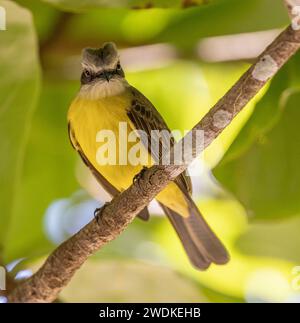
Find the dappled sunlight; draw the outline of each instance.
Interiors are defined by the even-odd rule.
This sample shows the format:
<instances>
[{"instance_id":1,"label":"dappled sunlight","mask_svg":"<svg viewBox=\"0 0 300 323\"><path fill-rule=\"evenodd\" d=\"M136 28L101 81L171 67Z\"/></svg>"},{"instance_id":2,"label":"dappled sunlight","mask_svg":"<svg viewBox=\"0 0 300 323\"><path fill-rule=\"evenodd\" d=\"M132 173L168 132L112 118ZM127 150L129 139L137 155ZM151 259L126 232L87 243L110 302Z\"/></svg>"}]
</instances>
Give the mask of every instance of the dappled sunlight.
<instances>
[{"instance_id":1,"label":"dappled sunlight","mask_svg":"<svg viewBox=\"0 0 300 323\"><path fill-rule=\"evenodd\" d=\"M290 282L286 278L280 271L277 271L272 268L263 268L253 272L248 278L245 287L245 299L249 302L285 302L289 300L293 295Z\"/></svg>"},{"instance_id":2,"label":"dappled sunlight","mask_svg":"<svg viewBox=\"0 0 300 323\"><path fill-rule=\"evenodd\" d=\"M72 195L69 199L63 199L55 201L50 205L46 211L44 221L44 225L46 234L49 240L56 244L58 244L62 242L72 235L79 231L81 228L93 219L94 210L104 205L90 198L86 193L82 191L78 191Z\"/></svg>"}]
</instances>

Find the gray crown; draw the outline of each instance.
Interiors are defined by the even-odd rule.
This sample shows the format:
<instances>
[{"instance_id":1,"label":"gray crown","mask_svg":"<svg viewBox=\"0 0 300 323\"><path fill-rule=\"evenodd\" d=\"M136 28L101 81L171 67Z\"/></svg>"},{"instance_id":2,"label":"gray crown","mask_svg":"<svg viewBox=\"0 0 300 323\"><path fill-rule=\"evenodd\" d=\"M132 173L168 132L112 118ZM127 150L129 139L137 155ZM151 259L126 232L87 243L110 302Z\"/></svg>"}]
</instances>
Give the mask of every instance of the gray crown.
<instances>
[{"instance_id":1,"label":"gray crown","mask_svg":"<svg viewBox=\"0 0 300 323\"><path fill-rule=\"evenodd\" d=\"M96 68L100 68L106 66L110 66L115 64L119 61L119 57L116 45L114 43L110 42L109 43L105 43L102 48L97 49L89 48L85 48L83 51L82 65L85 67Z\"/></svg>"}]
</instances>

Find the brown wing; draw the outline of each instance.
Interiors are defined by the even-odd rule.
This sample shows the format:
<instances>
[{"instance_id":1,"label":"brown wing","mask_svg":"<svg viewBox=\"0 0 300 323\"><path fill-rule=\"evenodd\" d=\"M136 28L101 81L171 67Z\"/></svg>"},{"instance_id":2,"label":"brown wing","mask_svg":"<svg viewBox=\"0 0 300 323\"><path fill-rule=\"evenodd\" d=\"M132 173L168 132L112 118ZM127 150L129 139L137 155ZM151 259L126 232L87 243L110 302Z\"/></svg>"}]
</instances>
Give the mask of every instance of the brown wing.
<instances>
[{"instance_id":1,"label":"brown wing","mask_svg":"<svg viewBox=\"0 0 300 323\"><path fill-rule=\"evenodd\" d=\"M98 182L107 192L112 198L120 193L110 182L106 180L90 162L83 152L82 147L81 149L80 145L76 139L73 129L71 127L70 122L68 125L68 130L70 141L73 147L79 154L81 158L85 164L90 170ZM145 221L149 220L150 215L149 214L147 207L146 206L138 215L138 217Z\"/></svg>"},{"instance_id":2,"label":"brown wing","mask_svg":"<svg viewBox=\"0 0 300 323\"><path fill-rule=\"evenodd\" d=\"M169 149L169 145L165 145L169 140L171 145L174 145L175 141L171 134L170 130L162 117L149 100L141 93L133 87L131 87L132 96L133 98L130 106L127 113L130 119L138 130L144 130L147 134L147 138L141 137L141 141L147 140L148 141L143 143L148 147L149 152L157 163L161 161L163 153L167 153ZM187 172L185 172L178 176L175 181L180 188L192 194L192 186L190 178ZM169 134L168 136L164 135L162 137L158 144L160 148L156 151L151 148L151 130L160 130L158 131L166 130Z\"/></svg>"}]
</instances>

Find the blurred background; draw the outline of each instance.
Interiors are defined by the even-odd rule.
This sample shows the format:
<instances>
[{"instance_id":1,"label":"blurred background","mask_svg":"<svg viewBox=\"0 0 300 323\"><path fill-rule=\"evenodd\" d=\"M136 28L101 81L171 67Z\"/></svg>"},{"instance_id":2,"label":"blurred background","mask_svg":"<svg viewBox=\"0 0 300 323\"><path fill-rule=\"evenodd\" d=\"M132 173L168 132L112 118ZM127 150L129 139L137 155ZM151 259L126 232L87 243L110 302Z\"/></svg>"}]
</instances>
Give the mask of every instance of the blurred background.
<instances>
[{"instance_id":1,"label":"blurred background","mask_svg":"<svg viewBox=\"0 0 300 323\"><path fill-rule=\"evenodd\" d=\"M120 50L122 64L129 82L146 95L165 118L171 129L190 129L237 80L253 61L290 21L282 0L85 0L0 0L0 6L6 10L6 30L0 31L0 224L0 264L8 270L7 286L8 290L33 273L55 247L93 218L93 210L109 198L91 176L69 144L66 119L68 107L79 88L81 50L85 47L100 47L104 41L114 41ZM188 261L175 233L154 202L151 206L151 221L146 223L136 219L124 233L87 261L60 295L59 301L64 302L300 302L300 136L298 125L300 118L299 57L295 56L249 104L204 153L194 166L200 169L200 176L193 177L194 197L204 216L230 251L231 260L227 266L213 266L206 272L195 271ZM0 299L5 303L5 291Z\"/></svg>"}]
</instances>

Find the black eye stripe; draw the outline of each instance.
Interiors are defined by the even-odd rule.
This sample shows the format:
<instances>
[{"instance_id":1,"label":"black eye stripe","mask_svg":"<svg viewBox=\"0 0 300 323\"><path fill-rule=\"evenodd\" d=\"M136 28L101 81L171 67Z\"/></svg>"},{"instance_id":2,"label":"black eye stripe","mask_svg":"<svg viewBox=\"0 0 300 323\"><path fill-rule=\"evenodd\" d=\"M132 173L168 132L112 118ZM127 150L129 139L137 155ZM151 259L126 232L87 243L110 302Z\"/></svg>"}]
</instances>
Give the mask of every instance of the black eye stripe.
<instances>
[{"instance_id":1,"label":"black eye stripe","mask_svg":"<svg viewBox=\"0 0 300 323\"><path fill-rule=\"evenodd\" d=\"M107 79L107 75L108 76L111 78L109 79L113 78L113 75L117 75L123 78L125 77L124 71L123 70L120 64L118 64L114 69L106 70L102 70L101 72L97 72L97 73L90 70L86 69L82 71L81 79L81 83L83 84L87 84L90 83L97 78L103 79Z\"/></svg>"},{"instance_id":2,"label":"black eye stripe","mask_svg":"<svg viewBox=\"0 0 300 323\"><path fill-rule=\"evenodd\" d=\"M112 75L117 73L116 70L111 70L109 71L105 71L99 72L94 76L96 77L101 77L99 78L104 77L105 77L105 73L107 75Z\"/></svg>"}]
</instances>

